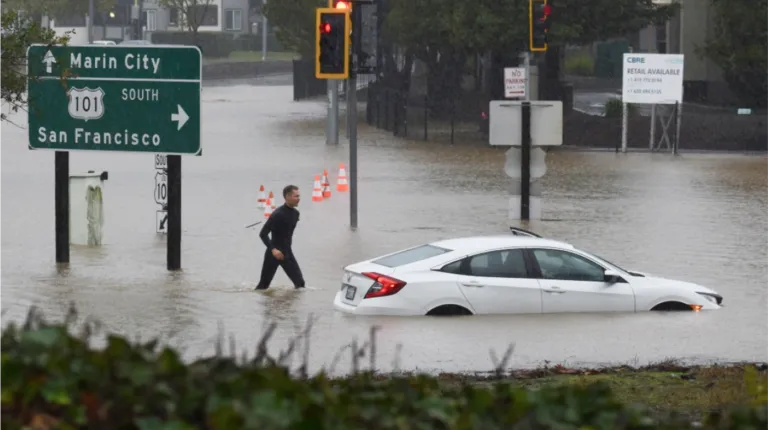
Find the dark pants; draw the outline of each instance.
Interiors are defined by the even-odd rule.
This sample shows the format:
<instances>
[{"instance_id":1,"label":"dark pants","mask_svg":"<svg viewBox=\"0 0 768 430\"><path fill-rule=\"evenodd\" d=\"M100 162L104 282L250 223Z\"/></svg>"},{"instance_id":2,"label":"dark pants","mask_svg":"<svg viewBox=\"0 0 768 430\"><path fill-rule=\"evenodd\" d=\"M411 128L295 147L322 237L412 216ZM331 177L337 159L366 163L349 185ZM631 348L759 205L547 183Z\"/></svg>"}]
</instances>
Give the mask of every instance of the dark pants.
<instances>
[{"instance_id":1,"label":"dark pants","mask_svg":"<svg viewBox=\"0 0 768 430\"><path fill-rule=\"evenodd\" d=\"M279 266L282 267L289 278L293 283L295 288L301 288L305 287L305 282L301 270L295 257L292 252L283 252L284 256L283 260L277 260L272 254L270 250L266 250L262 267L260 282L255 289L268 289Z\"/></svg>"}]
</instances>

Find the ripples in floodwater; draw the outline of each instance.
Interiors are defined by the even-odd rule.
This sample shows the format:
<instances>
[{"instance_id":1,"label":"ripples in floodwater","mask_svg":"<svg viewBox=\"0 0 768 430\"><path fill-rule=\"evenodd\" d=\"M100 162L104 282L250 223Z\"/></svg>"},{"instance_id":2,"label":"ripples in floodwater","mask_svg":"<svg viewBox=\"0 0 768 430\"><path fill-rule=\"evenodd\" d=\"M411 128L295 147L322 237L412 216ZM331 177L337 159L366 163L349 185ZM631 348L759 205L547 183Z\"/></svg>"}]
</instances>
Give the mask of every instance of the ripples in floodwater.
<instances>
[{"instance_id":1,"label":"ripples in floodwater","mask_svg":"<svg viewBox=\"0 0 768 430\"><path fill-rule=\"evenodd\" d=\"M334 192L330 200L315 204L310 198L314 176L327 169L334 178L340 162L347 162L348 146L329 147L324 144L323 103L290 101L290 87L225 86L204 88L204 156L183 158L183 273L169 274L165 269L165 243L154 234L153 159L148 155L72 152L71 171L109 170L105 191L105 244L99 249L72 247L71 268L58 272L53 261L53 152L26 150L26 130L4 125L2 132L2 302L4 323L22 318L31 304L38 304L49 316L60 319L71 301L85 314L100 319L108 330L145 338L163 335L190 357L212 352L220 324L237 339L238 346L253 351L268 319L278 321L274 347L282 347L302 329L309 315L315 315L311 357L313 369L332 361L338 350L355 338L366 338L370 325L378 324L379 367L453 371L490 369L489 348L502 352L511 341L517 344L510 366L531 367L546 361L582 364L655 361L675 356L691 360L766 360L768 280L766 234L768 223L767 173L765 156L710 154L625 154L554 151L547 155L548 172L543 179L545 220L522 225L543 235L571 242L629 268L712 286L724 295L726 307L713 313L582 314L451 318L368 318L343 316L332 310L332 298L339 286L341 269L346 264L424 242L455 236L507 232L507 179L503 172L503 149L422 142L402 142L383 131L360 125L359 176L359 230L350 232L348 195ZM269 295L251 291L258 279L263 249L256 230L242 227L263 217L256 207L259 184L276 193L288 182L303 187L302 217L295 236L296 252L311 289L293 292L286 276L279 271Z\"/></svg>"}]
</instances>

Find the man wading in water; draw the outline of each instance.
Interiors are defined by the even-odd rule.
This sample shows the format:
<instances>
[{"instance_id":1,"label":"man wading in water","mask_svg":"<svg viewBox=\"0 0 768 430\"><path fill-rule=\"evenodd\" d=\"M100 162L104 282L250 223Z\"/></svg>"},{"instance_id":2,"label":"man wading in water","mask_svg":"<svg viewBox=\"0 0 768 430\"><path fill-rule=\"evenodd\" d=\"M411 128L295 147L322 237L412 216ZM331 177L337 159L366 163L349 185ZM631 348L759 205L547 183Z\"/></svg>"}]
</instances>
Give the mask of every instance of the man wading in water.
<instances>
[{"instance_id":1,"label":"man wading in water","mask_svg":"<svg viewBox=\"0 0 768 430\"><path fill-rule=\"evenodd\" d=\"M281 266L296 288L305 288L305 282L300 268L291 247L293 233L299 219L299 213L297 209L300 199L299 188L293 185L288 185L282 190L285 204L275 209L264 225L260 233L260 237L267 248L264 257L260 281L255 290L267 290L279 266ZM269 236L271 232L271 241Z\"/></svg>"}]
</instances>

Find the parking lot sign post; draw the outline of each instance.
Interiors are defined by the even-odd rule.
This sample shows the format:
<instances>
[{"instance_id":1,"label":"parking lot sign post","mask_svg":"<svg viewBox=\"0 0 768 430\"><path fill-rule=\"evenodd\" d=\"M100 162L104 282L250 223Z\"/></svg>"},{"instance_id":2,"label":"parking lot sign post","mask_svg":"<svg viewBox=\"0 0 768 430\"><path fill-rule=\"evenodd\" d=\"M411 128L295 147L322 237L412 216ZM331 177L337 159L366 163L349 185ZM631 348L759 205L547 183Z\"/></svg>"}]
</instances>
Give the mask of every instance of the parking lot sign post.
<instances>
[{"instance_id":1,"label":"parking lot sign post","mask_svg":"<svg viewBox=\"0 0 768 430\"><path fill-rule=\"evenodd\" d=\"M76 46L31 45L28 50L29 148L35 150L56 150L56 214L57 262L69 263L69 255L68 216L68 150L163 153L168 155L168 270L180 270L181 212L181 155L201 155L201 92L202 58L200 50L194 46L137 46L133 45L99 46L92 45Z\"/></svg>"}]
</instances>

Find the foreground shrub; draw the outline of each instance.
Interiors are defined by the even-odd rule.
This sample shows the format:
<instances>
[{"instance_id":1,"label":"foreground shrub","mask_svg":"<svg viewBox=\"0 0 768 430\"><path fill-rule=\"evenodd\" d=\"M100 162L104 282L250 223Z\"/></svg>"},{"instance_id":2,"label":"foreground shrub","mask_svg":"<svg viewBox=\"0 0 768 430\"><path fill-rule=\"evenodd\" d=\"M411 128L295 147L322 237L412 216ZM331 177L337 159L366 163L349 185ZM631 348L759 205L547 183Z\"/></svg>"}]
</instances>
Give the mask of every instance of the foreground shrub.
<instances>
[{"instance_id":1,"label":"foreground shrub","mask_svg":"<svg viewBox=\"0 0 768 430\"><path fill-rule=\"evenodd\" d=\"M671 418L664 423L656 422L641 410L619 404L605 385L567 386L529 391L501 383L489 388L478 388L465 384L448 388L436 378L425 376L386 378L367 372L340 379L331 379L322 374L311 377L293 375L266 351L265 342L261 343L254 358L240 361L220 355L184 364L177 352L168 347L159 349L156 341L146 343L130 342L120 336L108 335L105 349L89 347L90 325L77 337L69 333L70 323L50 324L32 314L24 326L8 325L2 332L2 428L127 429L334 429L577 429L673 429L692 428L690 423ZM703 428L766 428L766 405L754 407L713 415L703 424Z\"/></svg>"}]
</instances>

